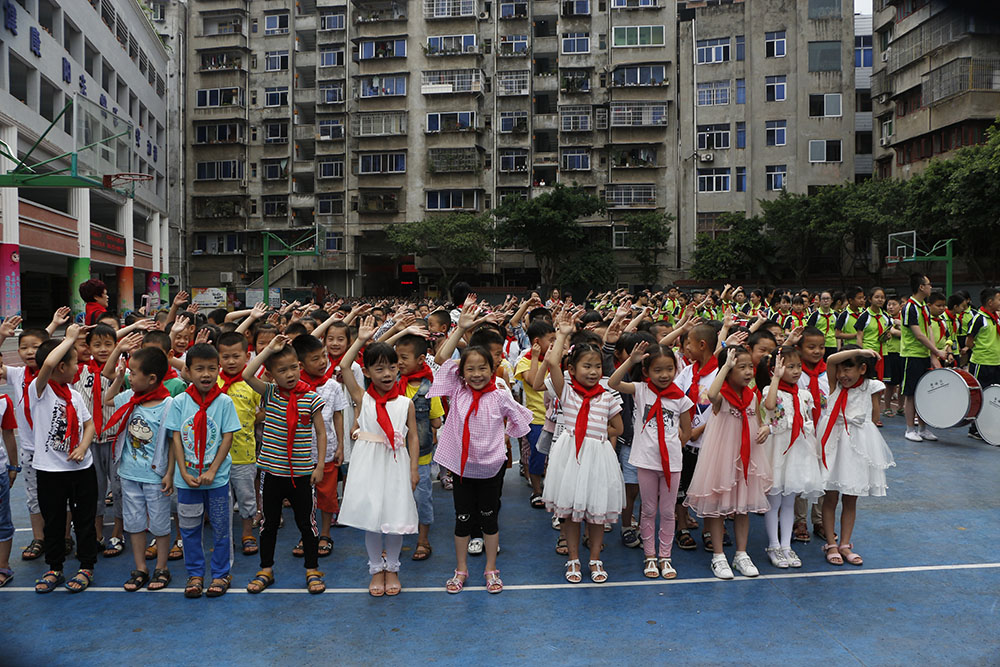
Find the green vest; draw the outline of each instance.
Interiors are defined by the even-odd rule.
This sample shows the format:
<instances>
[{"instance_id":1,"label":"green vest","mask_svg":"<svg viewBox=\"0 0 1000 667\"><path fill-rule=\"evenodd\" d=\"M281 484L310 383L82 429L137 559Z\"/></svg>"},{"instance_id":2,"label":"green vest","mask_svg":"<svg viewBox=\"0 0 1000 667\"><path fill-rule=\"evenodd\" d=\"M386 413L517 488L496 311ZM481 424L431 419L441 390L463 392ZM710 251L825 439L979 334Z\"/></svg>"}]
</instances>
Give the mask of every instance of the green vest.
<instances>
[{"instance_id":1,"label":"green vest","mask_svg":"<svg viewBox=\"0 0 1000 667\"><path fill-rule=\"evenodd\" d=\"M910 328L912 326L918 326L922 332L930 339L930 315L926 304L917 302L911 297L903 304L901 338L901 356L905 358L926 358L930 356L930 351L916 337Z\"/></svg>"},{"instance_id":2,"label":"green vest","mask_svg":"<svg viewBox=\"0 0 1000 667\"><path fill-rule=\"evenodd\" d=\"M970 362L977 365L994 366L1000 365L1000 332L992 317L984 311L980 310L976 315L970 327L977 328Z\"/></svg>"},{"instance_id":3,"label":"green vest","mask_svg":"<svg viewBox=\"0 0 1000 667\"><path fill-rule=\"evenodd\" d=\"M862 348L873 350L884 356L887 351L887 341L880 341L880 327L883 334L891 329L891 321L885 313L880 310L876 313L871 308L867 308L868 319L863 333L862 344Z\"/></svg>"},{"instance_id":4,"label":"green vest","mask_svg":"<svg viewBox=\"0 0 1000 667\"><path fill-rule=\"evenodd\" d=\"M825 343L825 347L832 348L837 348L836 330L835 326L837 317L837 313L831 309L825 312L818 308L810 318L814 323L814 326L824 333Z\"/></svg>"}]
</instances>

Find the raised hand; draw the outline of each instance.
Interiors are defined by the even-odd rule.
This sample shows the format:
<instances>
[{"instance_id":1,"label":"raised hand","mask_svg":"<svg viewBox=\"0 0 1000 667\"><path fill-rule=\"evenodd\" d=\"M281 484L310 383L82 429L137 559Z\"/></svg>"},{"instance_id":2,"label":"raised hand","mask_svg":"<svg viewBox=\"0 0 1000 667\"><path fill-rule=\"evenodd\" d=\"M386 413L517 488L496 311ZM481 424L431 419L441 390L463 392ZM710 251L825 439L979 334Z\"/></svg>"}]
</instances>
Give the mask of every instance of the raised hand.
<instances>
[{"instance_id":1,"label":"raised hand","mask_svg":"<svg viewBox=\"0 0 1000 667\"><path fill-rule=\"evenodd\" d=\"M7 337L13 336L16 330L22 322L22 318L17 315L9 317L0 324L0 336Z\"/></svg>"},{"instance_id":2,"label":"raised hand","mask_svg":"<svg viewBox=\"0 0 1000 667\"><path fill-rule=\"evenodd\" d=\"M629 356L631 363L635 364L640 363L648 356L646 352L649 345L647 341L639 341L633 348L633 349Z\"/></svg>"},{"instance_id":3,"label":"raised hand","mask_svg":"<svg viewBox=\"0 0 1000 667\"><path fill-rule=\"evenodd\" d=\"M736 349L732 348L727 348L727 356L725 365L729 370L735 366L737 358L737 353Z\"/></svg>"},{"instance_id":4,"label":"raised hand","mask_svg":"<svg viewBox=\"0 0 1000 667\"><path fill-rule=\"evenodd\" d=\"M267 349L273 353L282 350L290 341L289 337L284 334L278 334L268 343Z\"/></svg>"},{"instance_id":5,"label":"raised hand","mask_svg":"<svg viewBox=\"0 0 1000 667\"><path fill-rule=\"evenodd\" d=\"M121 352L128 354L133 352L141 347L144 335L138 332L133 332L124 337L118 344Z\"/></svg>"},{"instance_id":6,"label":"raised hand","mask_svg":"<svg viewBox=\"0 0 1000 667\"><path fill-rule=\"evenodd\" d=\"M774 376L772 377L778 378L782 377L786 368L786 362L784 357L779 351L775 361Z\"/></svg>"},{"instance_id":7,"label":"raised hand","mask_svg":"<svg viewBox=\"0 0 1000 667\"><path fill-rule=\"evenodd\" d=\"M56 310L52 318L51 324L57 328L67 323L71 318L71 309L64 305Z\"/></svg>"},{"instance_id":8,"label":"raised hand","mask_svg":"<svg viewBox=\"0 0 1000 667\"><path fill-rule=\"evenodd\" d=\"M174 298L172 304L178 308L187 302L190 298L188 292L181 290Z\"/></svg>"},{"instance_id":9,"label":"raised hand","mask_svg":"<svg viewBox=\"0 0 1000 667\"><path fill-rule=\"evenodd\" d=\"M738 347L743 345L747 339L749 335L746 331L740 331L730 335L725 342L727 347Z\"/></svg>"},{"instance_id":10,"label":"raised hand","mask_svg":"<svg viewBox=\"0 0 1000 667\"><path fill-rule=\"evenodd\" d=\"M358 339L364 342L370 341L375 332L375 321L374 317L369 315L362 320L358 327Z\"/></svg>"},{"instance_id":11,"label":"raised hand","mask_svg":"<svg viewBox=\"0 0 1000 667\"><path fill-rule=\"evenodd\" d=\"M209 328L201 328L197 333L195 339L195 344L206 344L209 342L210 332Z\"/></svg>"},{"instance_id":12,"label":"raised hand","mask_svg":"<svg viewBox=\"0 0 1000 667\"><path fill-rule=\"evenodd\" d=\"M264 317L267 313L269 308L264 302L257 302L253 307L250 314L250 317L255 320L258 320Z\"/></svg>"},{"instance_id":13,"label":"raised hand","mask_svg":"<svg viewBox=\"0 0 1000 667\"><path fill-rule=\"evenodd\" d=\"M464 302L458 324L458 326L466 330L474 326L476 319L480 312L480 308L477 303L477 294L469 294Z\"/></svg>"}]
</instances>

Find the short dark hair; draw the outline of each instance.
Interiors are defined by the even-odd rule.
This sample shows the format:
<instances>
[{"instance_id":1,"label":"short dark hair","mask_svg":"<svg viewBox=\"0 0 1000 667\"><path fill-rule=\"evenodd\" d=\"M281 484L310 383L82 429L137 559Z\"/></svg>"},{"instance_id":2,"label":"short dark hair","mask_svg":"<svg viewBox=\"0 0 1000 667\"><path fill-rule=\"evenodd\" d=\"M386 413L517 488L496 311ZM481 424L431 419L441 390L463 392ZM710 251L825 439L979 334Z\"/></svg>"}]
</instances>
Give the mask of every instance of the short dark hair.
<instances>
[{"instance_id":1,"label":"short dark hair","mask_svg":"<svg viewBox=\"0 0 1000 667\"><path fill-rule=\"evenodd\" d=\"M285 335L292 336L308 335L309 333L308 329L299 320L286 326L283 332Z\"/></svg>"},{"instance_id":2,"label":"short dark hair","mask_svg":"<svg viewBox=\"0 0 1000 667\"><path fill-rule=\"evenodd\" d=\"M548 309L542 306L531 309L528 313L528 319L529 323L538 320L552 321L552 312Z\"/></svg>"},{"instance_id":3,"label":"short dark hair","mask_svg":"<svg viewBox=\"0 0 1000 667\"><path fill-rule=\"evenodd\" d=\"M78 290L80 295L84 302L89 303L95 301L97 297L107 291L107 287L105 283L98 279L90 279L80 284Z\"/></svg>"},{"instance_id":4,"label":"short dark hair","mask_svg":"<svg viewBox=\"0 0 1000 667\"><path fill-rule=\"evenodd\" d=\"M255 347L256 348L260 334L267 332L277 334L278 330L276 326L268 322L264 322L257 325L253 331L251 338Z\"/></svg>"},{"instance_id":5,"label":"short dark hair","mask_svg":"<svg viewBox=\"0 0 1000 667\"><path fill-rule=\"evenodd\" d=\"M806 300L802 295L797 295L792 298L791 303L793 305L806 305Z\"/></svg>"},{"instance_id":6,"label":"short dark hair","mask_svg":"<svg viewBox=\"0 0 1000 667\"><path fill-rule=\"evenodd\" d=\"M529 325L526 334L530 342L533 344L535 340L543 337L549 334L555 334L555 327L549 322L543 319L535 319Z\"/></svg>"},{"instance_id":7,"label":"short dark hair","mask_svg":"<svg viewBox=\"0 0 1000 667\"><path fill-rule=\"evenodd\" d=\"M461 281L454 284L450 290L453 302L457 306L462 305L472 290L471 286L467 282Z\"/></svg>"},{"instance_id":8,"label":"short dark hair","mask_svg":"<svg viewBox=\"0 0 1000 667\"><path fill-rule=\"evenodd\" d=\"M207 313L207 319L213 321L216 325L220 325L225 322L225 319L229 311L225 308L216 308Z\"/></svg>"},{"instance_id":9,"label":"short dark hair","mask_svg":"<svg viewBox=\"0 0 1000 667\"><path fill-rule=\"evenodd\" d=\"M37 350L35 358L36 364L40 367L44 364L46 359L52 351L56 349L63 341L61 340L56 340L50 339L43 341ZM71 345L59 363L69 363L75 350Z\"/></svg>"},{"instance_id":10,"label":"short dark hair","mask_svg":"<svg viewBox=\"0 0 1000 667\"><path fill-rule=\"evenodd\" d=\"M746 341L746 347L752 351L753 347L763 340L768 340L776 345L777 343L772 333L763 328L761 328L749 335Z\"/></svg>"},{"instance_id":11,"label":"short dark hair","mask_svg":"<svg viewBox=\"0 0 1000 667\"><path fill-rule=\"evenodd\" d=\"M321 340L311 335L299 335L292 342L292 346L300 360L309 354L326 348Z\"/></svg>"},{"instance_id":12,"label":"short dark hair","mask_svg":"<svg viewBox=\"0 0 1000 667\"><path fill-rule=\"evenodd\" d=\"M948 301L947 305L948 309L952 310L956 308L965 302L965 298L961 295L956 293L948 297Z\"/></svg>"},{"instance_id":13,"label":"short dark hair","mask_svg":"<svg viewBox=\"0 0 1000 667\"><path fill-rule=\"evenodd\" d=\"M804 341L807 337L821 337L825 339L825 333L818 328L814 326L805 326L802 332L801 337L797 345L800 347L803 345Z\"/></svg>"},{"instance_id":14,"label":"short dark hair","mask_svg":"<svg viewBox=\"0 0 1000 667\"><path fill-rule=\"evenodd\" d=\"M947 297L943 292L937 291L933 291L929 296L927 300L928 304L934 303L938 303L942 301L947 301Z\"/></svg>"},{"instance_id":15,"label":"short dark hair","mask_svg":"<svg viewBox=\"0 0 1000 667\"><path fill-rule=\"evenodd\" d=\"M162 350L157 347L147 347L138 350L131 354L130 359L135 361L138 365L139 370L145 375L156 375L156 384L162 383L169 369L169 363L166 355Z\"/></svg>"},{"instance_id":16,"label":"short dark hair","mask_svg":"<svg viewBox=\"0 0 1000 667\"><path fill-rule=\"evenodd\" d=\"M411 348L416 356L426 355L428 350L427 340L421 336L414 334L406 334L399 339L395 345L397 349L402 346Z\"/></svg>"},{"instance_id":17,"label":"short dark hair","mask_svg":"<svg viewBox=\"0 0 1000 667\"><path fill-rule=\"evenodd\" d=\"M394 348L390 344L378 342L368 345L365 349L363 360L366 367L381 363L386 363L393 365L398 363L398 357Z\"/></svg>"},{"instance_id":18,"label":"short dark hair","mask_svg":"<svg viewBox=\"0 0 1000 667\"><path fill-rule=\"evenodd\" d=\"M345 333L349 343L352 341L352 334L350 326L342 320L336 320L330 324L325 333L324 339L330 332L336 329L342 329Z\"/></svg>"},{"instance_id":19,"label":"short dark hair","mask_svg":"<svg viewBox=\"0 0 1000 667\"><path fill-rule=\"evenodd\" d=\"M208 344L214 345L220 334L220 329L216 326L209 324L203 324L196 332L195 336L202 331L208 331Z\"/></svg>"},{"instance_id":20,"label":"short dark hair","mask_svg":"<svg viewBox=\"0 0 1000 667\"><path fill-rule=\"evenodd\" d=\"M872 357L862 354L857 354L842 360L841 365L848 367L853 367L865 364L865 372L863 377L867 379L877 379L877 368ZM861 352L862 348L855 344L845 344L840 352L853 351Z\"/></svg>"},{"instance_id":21,"label":"short dark hair","mask_svg":"<svg viewBox=\"0 0 1000 667\"><path fill-rule=\"evenodd\" d=\"M491 345L497 344L502 345L505 341L504 336L495 328L491 326L481 326L474 331L469 340L469 346L480 346L489 349Z\"/></svg>"},{"instance_id":22,"label":"short dark hair","mask_svg":"<svg viewBox=\"0 0 1000 667\"><path fill-rule=\"evenodd\" d=\"M492 372L496 370L494 366L494 359L488 348L469 344L461 353L458 366L459 375L463 375L468 358L475 353L484 358Z\"/></svg>"},{"instance_id":23,"label":"short dark hair","mask_svg":"<svg viewBox=\"0 0 1000 667\"><path fill-rule=\"evenodd\" d=\"M270 370L279 360L292 355L298 362L299 356L295 348L291 345L286 344L282 349L269 355L264 362L264 366Z\"/></svg>"},{"instance_id":24,"label":"short dark hair","mask_svg":"<svg viewBox=\"0 0 1000 667\"><path fill-rule=\"evenodd\" d=\"M692 329L688 334L698 340L706 342L709 350L713 353L718 343L718 330L710 324L699 324Z\"/></svg>"},{"instance_id":25,"label":"short dark hair","mask_svg":"<svg viewBox=\"0 0 1000 667\"><path fill-rule=\"evenodd\" d=\"M443 310L438 310L429 314L427 318L429 321L433 320L436 325L443 326L449 326L451 322L450 314Z\"/></svg>"},{"instance_id":26,"label":"short dark hair","mask_svg":"<svg viewBox=\"0 0 1000 667\"><path fill-rule=\"evenodd\" d=\"M117 340L117 334L115 330L109 326L98 324L86 334L86 341L88 345L96 338L110 338L113 340Z\"/></svg>"},{"instance_id":27,"label":"short dark hair","mask_svg":"<svg viewBox=\"0 0 1000 667\"><path fill-rule=\"evenodd\" d=\"M859 293L864 294L864 289L859 286L854 286L846 290L846 295L848 299L854 299Z\"/></svg>"},{"instance_id":28,"label":"short dark hair","mask_svg":"<svg viewBox=\"0 0 1000 667\"><path fill-rule=\"evenodd\" d=\"M186 367L190 368L193 362L198 359L219 362L219 353L215 347L206 343L200 343L192 346L187 352L185 356Z\"/></svg>"},{"instance_id":29,"label":"short dark hair","mask_svg":"<svg viewBox=\"0 0 1000 667\"><path fill-rule=\"evenodd\" d=\"M988 287L981 290L980 295L980 306L984 305L987 301L991 300L998 293L1000 293L1000 288L996 287Z\"/></svg>"},{"instance_id":30,"label":"short dark hair","mask_svg":"<svg viewBox=\"0 0 1000 667\"><path fill-rule=\"evenodd\" d=\"M916 272L910 274L909 279L911 294L916 294L927 278L925 274Z\"/></svg>"},{"instance_id":31,"label":"short dark hair","mask_svg":"<svg viewBox=\"0 0 1000 667\"><path fill-rule=\"evenodd\" d=\"M223 346L228 346L240 345L244 352L248 351L249 347L249 342L246 337L241 333L232 331L220 334L216 342L216 347L220 348Z\"/></svg>"},{"instance_id":32,"label":"short dark hair","mask_svg":"<svg viewBox=\"0 0 1000 667\"><path fill-rule=\"evenodd\" d=\"M151 344L160 348L165 352L171 349L172 345L169 335L165 332L157 330L150 330L144 334L142 342L143 345Z\"/></svg>"},{"instance_id":33,"label":"short dark hair","mask_svg":"<svg viewBox=\"0 0 1000 667\"><path fill-rule=\"evenodd\" d=\"M43 342L49 340L51 337L47 330L38 328L32 328L28 329L24 329L18 337L19 344L25 337L34 337L39 339Z\"/></svg>"}]
</instances>

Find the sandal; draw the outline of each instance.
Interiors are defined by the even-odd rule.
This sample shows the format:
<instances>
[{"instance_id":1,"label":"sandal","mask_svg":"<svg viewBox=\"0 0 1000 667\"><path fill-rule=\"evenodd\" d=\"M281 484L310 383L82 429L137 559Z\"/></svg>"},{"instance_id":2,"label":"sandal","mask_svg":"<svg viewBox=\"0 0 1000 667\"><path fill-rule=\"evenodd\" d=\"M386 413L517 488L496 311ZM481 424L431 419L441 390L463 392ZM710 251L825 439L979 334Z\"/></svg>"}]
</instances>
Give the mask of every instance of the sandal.
<instances>
[{"instance_id":1,"label":"sandal","mask_svg":"<svg viewBox=\"0 0 1000 667\"><path fill-rule=\"evenodd\" d=\"M847 563L857 566L861 566L863 563L863 559L857 554L852 551L853 547L853 543L838 546L839 552ZM844 553L846 549L848 553Z\"/></svg>"},{"instance_id":2,"label":"sandal","mask_svg":"<svg viewBox=\"0 0 1000 667\"><path fill-rule=\"evenodd\" d=\"M659 558L659 564L661 571L661 576L665 579L672 579L676 578L677 574L676 570L673 567L670 558Z\"/></svg>"},{"instance_id":3,"label":"sandal","mask_svg":"<svg viewBox=\"0 0 1000 667\"><path fill-rule=\"evenodd\" d=\"M580 569L580 563L579 559L574 559L566 562L565 566L566 568L565 577L568 582L576 584L582 582L582 575Z\"/></svg>"},{"instance_id":4,"label":"sandal","mask_svg":"<svg viewBox=\"0 0 1000 667\"><path fill-rule=\"evenodd\" d=\"M445 474L439 478L443 489L449 491L453 489L453 482L452 478L450 474Z\"/></svg>"},{"instance_id":5,"label":"sandal","mask_svg":"<svg viewBox=\"0 0 1000 667\"><path fill-rule=\"evenodd\" d=\"M310 594L321 594L327 589L323 577L323 573L317 570L307 570L306 577L307 589Z\"/></svg>"},{"instance_id":6,"label":"sandal","mask_svg":"<svg viewBox=\"0 0 1000 667\"><path fill-rule=\"evenodd\" d=\"M486 580L486 590L491 594L496 594L502 592L503 588L503 583L499 576L499 570L491 570L484 573Z\"/></svg>"},{"instance_id":7,"label":"sandal","mask_svg":"<svg viewBox=\"0 0 1000 667\"><path fill-rule=\"evenodd\" d=\"M369 586L369 594L374 597L382 597L385 593L385 575L384 570L374 573ZM380 586L378 582L382 582Z\"/></svg>"},{"instance_id":8,"label":"sandal","mask_svg":"<svg viewBox=\"0 0 1000 667\"><path fill-rule=\"evenodd\" d=\"M260 570L248 584L246 588L247 592L253 594L261 593L273 584L275 580L273 573L268 572L265 570Z\"/></svg>"},{"instance_id":9,"label":"sandal","mask_svg":"<svg viewBox=\"0 0 1000 667\"><path fill-rule=\"evenodd\" d=\"M454 576L446 581L446 591L450 594L455 594L459 593L463 590L465 581L467 580L468 575L468 571L462 571L454 570ZM458 578L462 576L462 580Z\"/></svg>"},{"instance_id":10,"label":"sandal","mask_svg":"<svg viewBox=\"0 0 1000 667\"><path fill-rule=\"evenodd\" d=\"M133 570L130 575L130 577L123 586L124 590L130 592L134 592L139 590L148 583L150 576L148 572L139 570Z\"/></svg>"},{"instance_id":11,"label":"sandal","mask_svg":"<svg viewBox=\"0 0 1000 667\"><path fill-rule=\"evenodd\" d=\"M656 579L660 577L660 572L656 557L645 557L645 566L643 572L644 576L651 579Z\"/></svg>"},{"instance_id":12,"label":"sandal","mask_svg":"<svg viewBox=\"0 0 1000 667\"><path fill-rule=\"evenodd\" d=\"M826 559L829 564L840 566L844 564L843 558L839 552L838 546L835 544L824 544L822 549L826 556Z\"/></svg>"},{"instance_id":13,"label":"sandal","mask_svg":"<svg viewBox=\"0 0 1000 667\"><path fill-rule=\"evenodd\" d=\"M185 598L189 598L192 599L201 597L203 589L203 577L197 576L192 576L187 578L184 594Z\"/></svg>"},{"instance_id":14,"label":"sandal","mask_svg":"<svg viewBox=\"0 0 1000 667\"><path fill-rule=\"evenodd\" d=\"M603 562L600 560L590 560L589 563L591 580L595 583L605 583L608 579L608 575L603 566Z\"/></svg>"},{"instance_id":15,"label":"sandal","mask_svg":"<svg viewBox=\"0 0 1000 667\"><path fill-rule=\"evenodd\" d=\"M324 557L329 556L332 552L334 544L333 540L328 536L320 536L318 543L318 557Z\"/></svg>"},{"instance_id":16,"label":"sandal","mask_svg":"<svg viewBox=\"0 0 1000 667\"><path fill-rule=\"evenodd\" d=\"M708 552L713 552L713 542L711 532L705 531L701 535L703 540L704 550Z\"/></svg>"},{"instance_id":17,"label":"sandal","mask_svg":"<svg viewBox=\"0 0 1000 667\"><path fill-rule=\"evenodd\" d=\"M685 520L687 529L691 530L695 530L699 528L699 525L696 519L689 514L691 513L685 512Z\"/></svg>"},{"instance_id":18,"label":"sandal","mask_svg":"<svg viewBox=\"0 0 1000 667\"><path fill-rule=\"evenodd\" d=\"M147 590L154 591L161 590L167 587L171 580L171 575L168 569L164 568L162 569L154 569L152 577L147 586Z\"/></svg>"},{"instance_id":19,"label":"sandal","mask_svg":"<svg viewBox=\"0 0 1000 667\"><path fill-rule=\"evenodd\" d=\"M813 534L817 537L821 539L826 540L825 529L823 523L815 523L813 529ZM836 541L839 537L835 532L833 538Z\"/></svg>"},{"instance_id":20,"label":"sandal","mask_svg":"<svg viewBox=\"0 0 1000 667\"><path fill-rule=\"evenodd\" d=\"M884 425L880 418L879 420L874 422L875 426L880 428L884 427Z\"/></svg>"},{"instance_id":21,"label":"sandal","mask_svg":"<svg viewBox=\"0 0 1000 667\"><path fill-rule=\"evenodd\" d=\"M428 544L418 543L411 557L412 560L419 561L427 560L432 554L432 547Z\"/></svg>"},{"instance_id":22,"label":"sandal","mask_svg":"<svg viewBox=\"0 0 1000 667\"><path fill-rule=\"evenodd\" d=\"M5 586L13 579L14 573L10 568L0 568L0 573L4 578L0 582L0 588Z\"/></svg>"},{"instance_id":23,"label":"sandal","mask_svg":"<svg viewBox=\"0 0 1000 667\"><path fill-rule=\"evenodd\" d=\"M808 543L811 541L811 536L809 532L807 523L804 521L800 521L793 524L793 534L792 539L797 542Z\"/></svg>"},{"instance_id":24,"label":"sandal","mask_svg":"<svg viewBox=\"0 0 1000 667\"><path fill-rule=\"evenodd\" d=\"M557 540L557 545L554 551L559 555L568 555L568 542L565 536L560 535L560 536Z\"/></svg>"},{"instance_id":25,"label":"sandal","mask_svg":"<svg viewBox=\"0 0 1000 667\"><path fill-rule=\"evenodd\" d=\"M61 571L49 570L36 580L35 585L35 592L41 594L52 592L55 588L64 583L65 577Z\"/></svg>"},{"instance_id":26,"label":"sandal","mask_svg":"<svg viewBox=\"0 0 1000 667\"><path fill-rule=\"evenodd\" d=\"M158 552L155 539L154 538L146 548L144 554L145 560L153 560L157 558Z\"/></svg>"},{"instance_id":27,"label":"sandal","mask_svg":"<svg viewBox=\"0 0 1000 667\"><path fill-rule=\"evenodd\" d=\"M299 541L292 551L292 557L303 558L304 556L304 546L302 540Z\"/></svg>"},{"instance_id":28,"label":"sandal","mask_svg":"<svg viewBox=\"0 0 1000 667\"><path fill-rule=\"evenodd\" d=\"M537 494L531 494L529 501L532 508L541 509L545 509L545 503L541 495Z\"/></svg>"},{"instance_id":29,"label":"sandal","mask_svg":"<svg viewBox=\"0 0 1000 667\"><path fill-rule=\"evenodd\" d=\"M177 539L172 546L168 554L168 561L174 561L182 559L184 558L182 539Z\"/></svg>"},{"instance_id":30,"label":"sandal","mask_svg":"<svg viewBox=\"0 0 1000 667\"><path fill-rule=\"evenodd\" d=\"M385 596L394 596L398 595L401 591L401 585L398 581L398 572L386 570L385 573L386 579L388 582L388 574L396 575L397 583L390 586L387 582L385 589Z\"/></svg>"},{"instance_id":31,"label":"sandal","mask_svg":"<svg viewBox=\"0 0 1000 667\"><path fill-rule=\"evenodd\" d=\"M123 539L116 537L110 537L107 548L103 550L103 556L107 558L112 558L121 555L125 549L125 543Z\"/></svg>"},{"instance_id":32,"label":"sandal","mask_svg":"<svg viewBox=\"0 0 1000 667\"><path fill-rule=\"evenodd\" d=\"M32 539L30 543L22 550L21 559L27 561L34 560L40 557L43 552L43 544L42 540Z\"/></svg>"},{"instance_id":33,"label":"sandal","mask_svg":"<svg viewBox=\"0 0 1000 667\"><path fill-rule=\"evenodd\" d=\"M256 539L252 536L244 536L242 539L242 551L243 555L256 555L259 551L259 547Z\"/></svg>"},{"instance_id":34,"label":"sandal","mask_svg":"<svg viewBox=\"0 0 1000 667\"><path fill-rule=\"evenodd\" d=\"M232 574L226 576L223 578L214 578L211 584L205 593L206 597L213 598L222 596L229 590L232 580Z\"/></svg>"},{"instance_id":35,"label":"sandal","mask_svg":"<svg viewBox=\"0 0 1000 667\"><path fill-rule=\"evenodd\" d=\"M79 569L75 575L65 582L65 587L72 593L80 593L87 589L93 580L93 570L87 569Z\"/></svg>"},{"instance_id":36,"label":"sandal","mask_svg":"<svg viewBox=\"0 0 1000 667\"><path fill-rule=\"evenodd\" d=\"M677 531L676 540L678 547L684 550L692 550L696 549L696 543L690 533L690 529L684 529Z\"/></svg>"}]
</instances>

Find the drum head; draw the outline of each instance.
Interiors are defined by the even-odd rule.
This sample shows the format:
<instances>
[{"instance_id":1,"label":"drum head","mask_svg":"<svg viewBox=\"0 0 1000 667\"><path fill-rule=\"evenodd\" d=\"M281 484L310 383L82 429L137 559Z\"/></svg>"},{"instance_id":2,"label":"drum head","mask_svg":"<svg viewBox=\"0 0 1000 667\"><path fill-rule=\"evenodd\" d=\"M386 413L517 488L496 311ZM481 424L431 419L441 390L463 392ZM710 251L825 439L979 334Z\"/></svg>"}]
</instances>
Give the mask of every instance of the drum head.
<instances>
[{"instance_id":1,"label":"drum head","mask_svg":"<svg viewBox=\"0 0 1000 667\"><path fill-rule=\"evenodd\" d=\"M935 369L925 373L918 382L915 393L915 406L918 416L929 426L935 428L949 428L959 425L965 419L970 407L970 388L963 378L951 369Z\"/></svg>"},{"instance_id":2,"label":"drum head","mask_svg":"<svg viewBox=\"0 0 1000 667\"><path fill-rule=\"evenodd\" d=\"M985 441L994 446L1000 446L1000 385L991 385L983 389L983 406L976 420L978 431Z\"/></svg>"}]
</instances>

